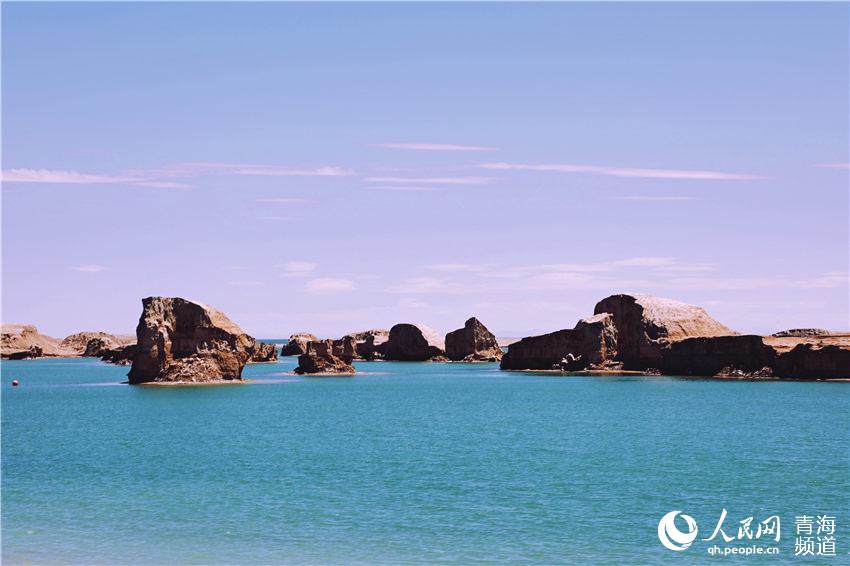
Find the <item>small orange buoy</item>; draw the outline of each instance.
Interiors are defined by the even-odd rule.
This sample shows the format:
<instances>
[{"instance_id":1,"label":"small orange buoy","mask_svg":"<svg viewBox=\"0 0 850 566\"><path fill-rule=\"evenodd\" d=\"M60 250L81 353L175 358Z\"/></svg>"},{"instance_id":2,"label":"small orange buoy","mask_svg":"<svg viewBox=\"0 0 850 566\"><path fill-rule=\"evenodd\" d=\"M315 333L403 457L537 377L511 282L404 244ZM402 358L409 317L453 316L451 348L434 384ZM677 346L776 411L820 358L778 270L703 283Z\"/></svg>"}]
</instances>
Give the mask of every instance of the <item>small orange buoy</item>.
<instances>
[{"instance_id":1,"label":"small orange buoy","mask_svg":"<svg viewBox=\"0 0 850 566\"><path fill-rule=\"evenodd\" d=\"M11 384L13 385L11 386L17 386L19 385L19 381L17 380L12 380Z\"/></svg>"}]
</instances>

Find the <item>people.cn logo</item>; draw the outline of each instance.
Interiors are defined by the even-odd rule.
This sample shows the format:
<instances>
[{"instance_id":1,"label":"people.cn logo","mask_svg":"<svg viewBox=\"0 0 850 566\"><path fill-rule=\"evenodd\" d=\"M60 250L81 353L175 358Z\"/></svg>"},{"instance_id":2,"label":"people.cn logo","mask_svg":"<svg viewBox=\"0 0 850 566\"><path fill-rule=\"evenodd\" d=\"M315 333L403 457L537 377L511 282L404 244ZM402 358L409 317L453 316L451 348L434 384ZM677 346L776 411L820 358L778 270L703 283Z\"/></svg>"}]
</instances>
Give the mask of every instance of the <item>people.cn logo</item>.
<instances>
[{"instance_id":1,"label":"people.cn logo","mask_svg":"<svg viewBox=\"0 0 850 566\"><path fill-rule=\"evenodd\" d=\"M690 547L691 543L696 539L698 530L696 522L691 516L683 514L679 510L669 512L662 517L658 525L658 536L661 543L667 548L674 551L683 551ZM687 525L687 531L680 531L675 523L675 518L680 515Z\"/></svg>"}]
</instances>

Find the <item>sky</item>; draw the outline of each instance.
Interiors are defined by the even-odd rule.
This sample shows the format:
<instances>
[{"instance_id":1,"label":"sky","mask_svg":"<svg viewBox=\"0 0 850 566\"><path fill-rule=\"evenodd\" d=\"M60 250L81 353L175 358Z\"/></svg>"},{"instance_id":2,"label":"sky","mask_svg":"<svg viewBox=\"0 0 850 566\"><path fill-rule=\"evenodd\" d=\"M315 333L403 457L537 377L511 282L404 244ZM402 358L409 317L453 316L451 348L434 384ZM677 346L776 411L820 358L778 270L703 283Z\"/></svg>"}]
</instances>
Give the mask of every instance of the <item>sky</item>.
<instances>
[{"instance_id":1,"label":"sky","mask_svg":"<svg viewBox=\"0 0 850 566\"><path fill-rule=\"evenodd\" d=\"M499 336L521 336L571 327L610 293L644 292L702 305L718 320L741 332L768 333L796 326L848 330L849 110L848 4L612 4L447 4L7 3L2 4L2 321L34 323L42 333L60 337L82 329L133 333L146 295L181 296L214 305L255 337L283 337L301 330L332 338L356 330L417 321L445 333L474 315Z\"/></svg>"}]
</instances>

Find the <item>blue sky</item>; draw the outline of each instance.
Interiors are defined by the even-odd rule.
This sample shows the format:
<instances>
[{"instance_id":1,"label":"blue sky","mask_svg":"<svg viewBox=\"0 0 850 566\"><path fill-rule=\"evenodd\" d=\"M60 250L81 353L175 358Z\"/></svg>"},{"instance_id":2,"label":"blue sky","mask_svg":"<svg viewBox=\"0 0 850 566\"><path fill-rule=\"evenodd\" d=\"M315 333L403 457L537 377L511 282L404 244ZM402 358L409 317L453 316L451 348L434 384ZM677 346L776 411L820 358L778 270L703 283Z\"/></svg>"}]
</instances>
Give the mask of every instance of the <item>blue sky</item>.
<instances>
[{"instance_id":1,"label":"blue sky","mask_svg":"<svg viewBox=\"0 0 850 566\"><path fill-rule=\"evenodd\" d=\"M303 329L330 336L412 320L446 332L474 314L499 335L519 335L570 327L603 297L616 292L647 292L704 305L717 319L743 332L768 332L799 326L848 328L848 22L848 4L165 4L2 4L3 321L35 323L45 334L64 335L83 328L132 333L145 295L185 296L215 305L255 336L281 336Z\"/></svg>"}]
</instances>

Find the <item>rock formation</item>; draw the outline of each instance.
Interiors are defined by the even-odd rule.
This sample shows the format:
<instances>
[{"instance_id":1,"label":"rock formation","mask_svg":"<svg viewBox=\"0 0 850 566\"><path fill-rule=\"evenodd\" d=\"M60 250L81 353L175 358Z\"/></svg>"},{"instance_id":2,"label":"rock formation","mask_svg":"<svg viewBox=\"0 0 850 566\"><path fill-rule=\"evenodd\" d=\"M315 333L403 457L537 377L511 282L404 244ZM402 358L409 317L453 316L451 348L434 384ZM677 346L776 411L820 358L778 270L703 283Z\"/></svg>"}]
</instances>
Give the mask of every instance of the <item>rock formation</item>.
<instances>
[{"instance_id":1,"label":"rock formation","mask_svg":"<svg viewBox=\"0 0 850 566\"><path fill-rule=\"evenodd\" d=\"M129 375L129 382L135 384L149 382L209 382L233 380L240 380L243 367L250 359L257 342L220 311L206 305L180 298L149 297L142 300L143 310L137 329L137 348Z\"/></svg>"},{"instance_id":2,"label":"rock formation","mask_svg":"<svg viewBox=\"0 0 850 566\"><path fill-rule=\"evenodd\" d=\"M618 336L617 343L618 359L623 362L625 369L634 369L638 370L659 367L663 348L673 341L694 337L729 336L735 333L708 315L703 308L668 299L640 294L621 294L609 296L595 305L594 314L610 313L613 317Z\"/></svg>"},{"instance_id":3,"label":"rock formation","mask_svg":"<svg viewBox=\"0 0 850 566\"><path fill-rule=\"evenodd\" d=\"M443 341L438 334L426 326L406 323L395 324L391 329L387 340L380 348L386 360L407 361L437 361L445 359Z\"/></svg>"},{"instance_id":4,"label":"rock formation","mask_svg":"<svg viewBox=\"0 0 850 566\"><path fill-rule=\"evenodd\" d=\"M823 379L832 378L850 378L850 336L836 333L788 335L784 334L765 337L753 335L692 338L674 342L662 351L661 369L665 374L751 378Z\"/></svg>"},{"instance_id":5,"label":"rock formation","mask_svg":"<svg viewBox=\"0 0 850 566\"><path fill-rule=\"evenodd\" d=\"M825 344L801 343L788 351L778 351L774 369L774 374L782 378L805 379L813 379L836 378L850 379L850 344L844 343Z\"/></svg>"},{"instance_id":6,"label":"rock formation","mask_svg":"<svg viewBox=\"0 0 850 566\"><path fill-rule=\"evenodd\" d=\"M384 329L372 329L366 331L354 333L347 335L354 339L355 357L361 359L368 360L383 359L382 346L389 339L389 331Z\"/></svg>"},{"instance_id":7,"label":"rock formation","mask_svg":"<svg viewBox=\"0 0 850 566\"><path fill-rule=\"evenodd\" d=\"M613 367L618 353L618 332L614 325L614 318L606 312L579 321L573 329L566 329L543 335L524 338L509 345L508 351L501 360L501 369L538 369L542 370L561 369L570 371L593 368L604 369Z\"/></svg>"},{"instance_id":8,"label":"rock formation","mask_svg":"<svg viewBox=\"0 0 850 566\"><path fill-rule=\"evenodd\" d=\"M73 351L78 355L86 357L99 357L98 348L102 350L117 348L135 342L135 336L127 336L115 335L105 332L85 331L76 333L66 337L60 342L60 346L65 349ZM91 354L86 354L87 350Z\"/></svg>"},{"instance_id":9,"label":"rock formation","mask_svg":"<svg viewBox=\"0 0 850 566\"><path fill-rule=\"evenodd\" d=\"M299 374L354 374L355 370L351 363L352 358L335 354L334 340L325 340L323 341L312 341L307 343L307 351L298 357L298 366L294 371Z\"/></svg>"},{"instance_id":10,"label":"rock formation","mask_svg":"<svg viewBox=\"0 0 850 566\"><path fill-rule=\"evenodd\" d=\"M282 348L281 353L282 356L297 356L306 353L308 342L320 340L315 335L305 332L292 334L287 344Z\"/></svg>"},{"instance_id":11,"label":"rock formation","mask_svg":"<svg viewBox=\"0 0 850 566\"><path fill-rule=\"evenodd\" d=\"M459 361L499 361L502 357L503 353L493 334L476 318L472 317L466 321L464 327L447 334L445 338L445 353L450 360Z\"/></svg>"},{"instance_id":12,"label":"rock formation","mask_svg":"<svg viewBox=\"0 0 850 566\"><path fill-rule=\"evenodd\" d=\"M829 335L834 334L830 331L817 328L802 328L800 329L791 329L774 333L770 337L808 337Z\"/></svg>"},{"instance_id":13,"label":"rock formation","mask_svg":"<svg viewBox=\"0 0 850 566\"><path fill-rule=\"evenodd\" d=\"M277 362L278 359L277 350L274 344L259 341L255 341L254 345L251 349L251 355L249 361L251 363L270 363Z\"/></svg>"},{"instance_id":14,"label":"rock formation","mask_svg":"<svg viewBox=\"0 0 850 566\"><path fill-rule=\"evenodd\" d=\"M137 350L137 346L135 343L104 351L100 355L102 361L118 365L131 365Z\"/></svg>"},{"instance_id":15,"label":"rock formation","mask_svg":"<svg viewBox=\"0 0 850 566\"><path fill-rule=\"evenodd\" d=\"M712 376L724 373L728 374L736 370L746 374L760 371L766 367L772 367L776 358L776 351L764 343L763 337L754 335L733 335L729 336L689 338L673 342L663 350L661 359L656 361L656 367L666 374L687 376L691 375L702 376Z\"/></svg>"},{"instance_id":16,"label":"rock formation","mask_svg":"<svg viewBox=\"0 0 850 566\"><path fill-rule=\"evenodd\" d=\"M0 333L0 356L5 359L23 359L47 356L54 357L79 355L74 350L61 346L59 340L51 337L39 334L36 326L21 324L3 324Z\"/></svg>"}]
</instances>

